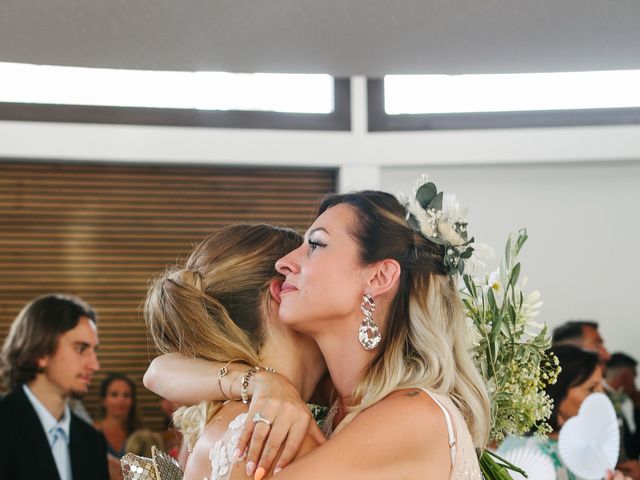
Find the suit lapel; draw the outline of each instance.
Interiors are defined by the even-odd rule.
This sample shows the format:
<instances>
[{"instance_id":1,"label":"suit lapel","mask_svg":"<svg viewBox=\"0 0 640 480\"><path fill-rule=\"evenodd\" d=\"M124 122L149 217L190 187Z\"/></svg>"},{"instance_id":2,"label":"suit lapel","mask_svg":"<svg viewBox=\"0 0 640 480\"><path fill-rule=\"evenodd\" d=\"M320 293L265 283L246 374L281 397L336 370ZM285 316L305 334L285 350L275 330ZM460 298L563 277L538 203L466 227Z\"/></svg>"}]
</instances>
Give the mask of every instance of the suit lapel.
<instances>
[{"instance_id":1,"label":"suit lapel","mask_svg":"<svg viewBox=\"0 0 640 480\"><path fill-rule=\"evenodd\" d=\"M18 411L16 421L19 426L20 435L18 437L22 443L22 447L29 451L34 463L42 473L42 478L59 479L59 475L57 469L49 443L41 422L29 400L20 386L16 391L20 401L16 405Z\"/></svg>"}]
</instances>

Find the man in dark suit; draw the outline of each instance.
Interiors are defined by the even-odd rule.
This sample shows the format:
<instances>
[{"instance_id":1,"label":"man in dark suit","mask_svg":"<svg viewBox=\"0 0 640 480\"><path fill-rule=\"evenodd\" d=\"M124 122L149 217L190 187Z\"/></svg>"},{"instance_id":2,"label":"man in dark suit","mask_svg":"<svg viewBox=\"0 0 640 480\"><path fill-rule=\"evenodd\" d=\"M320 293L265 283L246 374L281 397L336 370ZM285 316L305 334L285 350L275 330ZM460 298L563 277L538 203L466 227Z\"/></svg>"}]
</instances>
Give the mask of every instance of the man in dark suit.
<instances>
[{"instance_id":1,"label":"man in dark suit","mask_svg":"<svg viewBox=\"0 0 640 480\"><path fill-rule=\"evenodd\" d=\"M106 445L104 437L92 427L71 412L67 403L69 397L80 397L86 393L94 372L99 368L96 353L98 342L94 311L79 298L66 295L47 295L35 299L22 310L13 323L0 355L4 379L11 391L0 401L0 478L23 480L108 480Z\"/></svg>"}]
</instances>

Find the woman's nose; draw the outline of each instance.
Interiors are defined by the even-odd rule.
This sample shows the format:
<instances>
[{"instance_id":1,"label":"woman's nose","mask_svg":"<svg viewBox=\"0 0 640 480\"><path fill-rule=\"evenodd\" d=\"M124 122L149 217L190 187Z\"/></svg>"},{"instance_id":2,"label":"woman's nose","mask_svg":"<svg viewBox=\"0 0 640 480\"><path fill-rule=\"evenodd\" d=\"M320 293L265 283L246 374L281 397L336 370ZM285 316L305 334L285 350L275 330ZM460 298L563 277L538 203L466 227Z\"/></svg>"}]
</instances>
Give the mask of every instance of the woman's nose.
<instances>
[{"instance_id":1,"label":"woman's nose","mask_svg":"<svg viewBox=\"0 0 640 480\"><path fill-rule=\"evenodd\" d=\"M291 273L296 273L297 269L295 261L295 253L299 250L297 249L291 252L285 256L277 260L275 267L277 272L285 276Z\"/></svg>"}]
</instances>

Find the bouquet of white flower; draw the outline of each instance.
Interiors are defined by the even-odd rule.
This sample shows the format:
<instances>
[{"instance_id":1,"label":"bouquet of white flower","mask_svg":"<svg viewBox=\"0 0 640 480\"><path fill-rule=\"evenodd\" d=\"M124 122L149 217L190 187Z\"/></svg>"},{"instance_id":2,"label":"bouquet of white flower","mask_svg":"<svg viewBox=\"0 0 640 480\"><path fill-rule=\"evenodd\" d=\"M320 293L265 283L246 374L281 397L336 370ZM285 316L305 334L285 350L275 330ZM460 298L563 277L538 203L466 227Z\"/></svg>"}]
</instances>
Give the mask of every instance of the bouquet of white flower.
<instances>
[{"instance_id":1,"label":"bouquet of white flower","mask_svg":"<svg viewBox=\"0 0 640 480\"><path fill-rule=\"evenodd\" d=\"M516 260L528 237L524 228L518 234L514 241L510 235L506 245L504 258L498 271L480 278L467 274L463 274L464 286L461 292L469 321L473 353L478 367L486 382L491 400L492 414L491 441L499 442L509 435L522 435L528 432L544 435L552 431L546 421L551 414L553 403L544 391L545 386L555 382L560 371L557 358L549 352L550 340L546 325L534 320L541 305L540 294L536 291L527 295L522 292L527 280L520 280L521 265ZM506 469L524 472L486 450L481 456L480 461L483 474L487 479L511 479Z\"/></svg>"}]
</instances>

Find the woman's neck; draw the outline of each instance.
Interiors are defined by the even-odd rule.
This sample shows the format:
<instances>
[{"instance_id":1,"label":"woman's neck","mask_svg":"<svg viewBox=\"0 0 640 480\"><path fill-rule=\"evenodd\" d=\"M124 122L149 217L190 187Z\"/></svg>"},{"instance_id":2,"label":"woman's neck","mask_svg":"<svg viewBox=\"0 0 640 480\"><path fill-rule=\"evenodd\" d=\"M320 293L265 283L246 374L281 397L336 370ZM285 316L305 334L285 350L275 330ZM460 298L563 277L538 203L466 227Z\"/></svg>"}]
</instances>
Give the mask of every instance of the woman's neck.
<instances>
[{"instance_id":1,"label":"woman's neck","mask_svg":"<svg viewBox=\"0 0 640 480\"><path fill-rule=\"evenodd\" d=\"M107 414L102 421L102 426L106 425L108 427L117 427L125 429L127 421L126 417L122 418L114 415Z\"/></svg>"},{"instance_id":2,"label":"woman's neck","mask_svg":"<svg viewBox=\"0 0 640 480\"><path fill-rule=\"evenodd\" d=\"M336 335L335 333L319 335L316 340L324 358L343 407L352 406L352 395L363 373L376 355L376 350L371 351L365 350L358 340L358 333L355 329L353 332Z\"/></svg>"}]
</instances>

